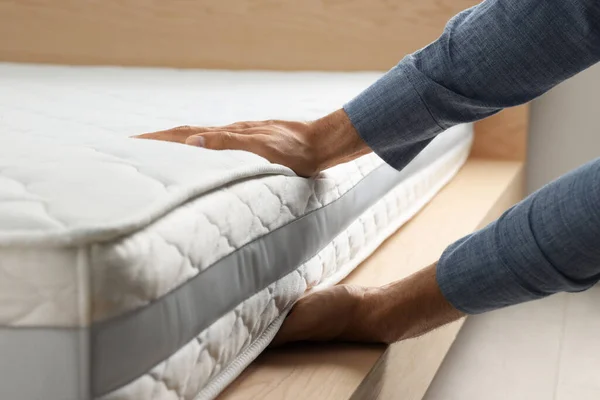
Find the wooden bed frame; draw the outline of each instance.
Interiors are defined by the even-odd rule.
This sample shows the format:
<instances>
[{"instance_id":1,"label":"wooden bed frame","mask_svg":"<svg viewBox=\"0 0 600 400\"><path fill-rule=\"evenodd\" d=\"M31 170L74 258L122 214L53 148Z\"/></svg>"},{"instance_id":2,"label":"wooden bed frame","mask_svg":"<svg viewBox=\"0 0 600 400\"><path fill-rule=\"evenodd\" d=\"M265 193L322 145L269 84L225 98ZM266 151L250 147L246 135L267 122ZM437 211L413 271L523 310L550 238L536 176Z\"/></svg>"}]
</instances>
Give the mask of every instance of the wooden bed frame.
<instances>
[{"instance_id":1,"label":"wooden bed frame","mask_svg":"<svg viewBox=\"0 0 600 400\"><path fill-rule=\"evenodd\" d=\"M96 65L161 66L195 68L302 70L388 70L404 55L426 45L439 35L448 19L458 12L475 4L476 0L177 0L0 0L0 61ZM447 245L493 220L504 210L522 198L528 109L524 106L507 110L476 124L476 137L471 157L453 181L419 214L390 238L345 281L362 285L379 285L400 279L436 260ZM228 399L421 399L462 325L459 321L422 337L389 346L306 345L266 351L219 398Z\"/></svg>"}]
</instances>

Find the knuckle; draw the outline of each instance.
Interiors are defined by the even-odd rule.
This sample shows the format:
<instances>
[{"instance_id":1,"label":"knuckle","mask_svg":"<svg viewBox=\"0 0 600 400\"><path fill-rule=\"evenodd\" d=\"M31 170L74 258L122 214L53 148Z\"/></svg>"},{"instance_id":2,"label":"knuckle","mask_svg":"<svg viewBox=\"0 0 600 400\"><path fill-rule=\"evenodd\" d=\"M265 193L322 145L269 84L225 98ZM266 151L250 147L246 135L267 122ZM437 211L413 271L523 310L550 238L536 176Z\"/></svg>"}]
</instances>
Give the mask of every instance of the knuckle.
<instances>
[{"instance_id":1,"label":"knuckle","mask_svg":"<svg viewBox=\"0 0 600 400\"><path fill-rule=\"evenodd\" d=\"M190 133L194 131L194 129L192 126L186 125L181 125L183 126L179 126L173 129L176 131L179 132L188 132Z\"/></svg>"},{"instance_id":2,"label":"knuckle","mask_svg":"<svg viewBox=\"0 0 600 400\"><path fill-rule=\"evenodd\" d=\"M214 136L215 141L218 142L218 145L225 148L229 148L233 146L235 142L235 137L233 133L228 131L222 131L215 135Z\"/></svg>"},{"instance_id":3,"label":"knuckle","mask_svg":"<svg viewBox=\"0 0 600 400\"><path fill-rule=\"evenodd\" d=\"M247 122L238 122L234 124L233 127L239 129L247 129L251 127L251 123Z\"/></svg>"}]
</instances>

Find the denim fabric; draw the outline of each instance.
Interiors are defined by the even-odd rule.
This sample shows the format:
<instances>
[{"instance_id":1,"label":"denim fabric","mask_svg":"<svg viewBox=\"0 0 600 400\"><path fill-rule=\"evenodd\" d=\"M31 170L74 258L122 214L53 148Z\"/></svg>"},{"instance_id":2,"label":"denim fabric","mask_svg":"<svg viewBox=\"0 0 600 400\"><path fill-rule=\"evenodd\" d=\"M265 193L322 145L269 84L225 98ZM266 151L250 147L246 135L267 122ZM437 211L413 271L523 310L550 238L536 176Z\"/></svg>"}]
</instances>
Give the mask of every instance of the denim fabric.
<instances>
[{"instance_id":1,"label":"denim fabric","mask_svg":"<svg viewBox=\"0 0 600 400\"><path fill-rule=\"evenodd\" d=\"M406 57L376 83L343 107L366 143L389 164L400 170L438 134L456 124L482 119L508 107L524 103L537 97L562 81L600 61L600 0L488 0L459 14L450 20L440 38L428 46ZM591 240L599 234L600 214L593 210L591 196L600 204L597 161L557 181L533 195L484 230L463 239L448 248L438 264L438 283L449 301L464 312L472 313L481 312L567 290L583 290L597 280L600 269L600 254L594 251Z\"/></svg>"}]
</instances>

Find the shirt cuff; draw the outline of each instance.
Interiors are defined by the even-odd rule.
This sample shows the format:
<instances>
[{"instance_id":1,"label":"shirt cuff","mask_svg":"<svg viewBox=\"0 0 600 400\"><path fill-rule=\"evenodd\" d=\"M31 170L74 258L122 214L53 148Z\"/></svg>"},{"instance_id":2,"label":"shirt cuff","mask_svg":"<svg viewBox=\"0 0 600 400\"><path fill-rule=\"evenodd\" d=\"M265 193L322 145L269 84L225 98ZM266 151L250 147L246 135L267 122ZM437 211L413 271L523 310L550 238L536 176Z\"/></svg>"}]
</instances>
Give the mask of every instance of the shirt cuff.
<instances>
[{"instance_id":1,"label":"shirt cuff","mask_svg":"<svg viewBox=\"0 0 600 400\"><path fill-rule=\"evenodd\" d=\"M445 250L437 264L436 277L438 285L444 297L453 307L466 314L477 314L508 306L525 301L544 297L544 294L525 289L512 273L503 266L497 256L497 251L487 232L483 231L468 236L452 244Z\"/></svg>"},{"instance_id":2,"label":"shirt cuff","mask_svg":"<svg viewBox=\"0 0 600 400\"><path fill-rule=\"evenodd\" d=\"M409 162L439 133L444 131L435 120L422 99L415 84L419 84L418 77L409 59L405 58L401 63L387 73L374 84L344 106L344 109L358 133L371 149L387 163L397 169L401 169Z\"/></svg>"}]
</instances>

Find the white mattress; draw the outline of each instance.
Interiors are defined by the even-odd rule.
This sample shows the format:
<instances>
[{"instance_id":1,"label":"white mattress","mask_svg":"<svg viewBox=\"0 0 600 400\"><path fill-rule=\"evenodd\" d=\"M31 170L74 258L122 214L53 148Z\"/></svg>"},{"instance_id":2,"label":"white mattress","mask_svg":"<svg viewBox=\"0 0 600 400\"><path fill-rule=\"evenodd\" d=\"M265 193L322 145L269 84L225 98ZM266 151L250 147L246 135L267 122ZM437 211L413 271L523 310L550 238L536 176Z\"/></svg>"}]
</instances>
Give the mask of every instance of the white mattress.
<instances>
[{"instance_id":1,"label":"white mattress","mask_svg":"<svg viewBox=\"0 0 600 400\"><path fill-rule=\"evenodd\" d=\"M278 329L291 305L308 290L327 287L341 280L395 230L416 213L456 173L468 155L472 137L471 126L456 127L439 136L401 172L394 171L373 154L331 169L314 179L299 178L291 171L247 152L209 150L171 143L129 139L131 135L183 125L217 125L245 119L315 119L336 109L379 77L374 73L294 73L187 71L150 69L78 68L0 64L0 399L212 399L264 349Z\"/></svg>"}]
</instances>

